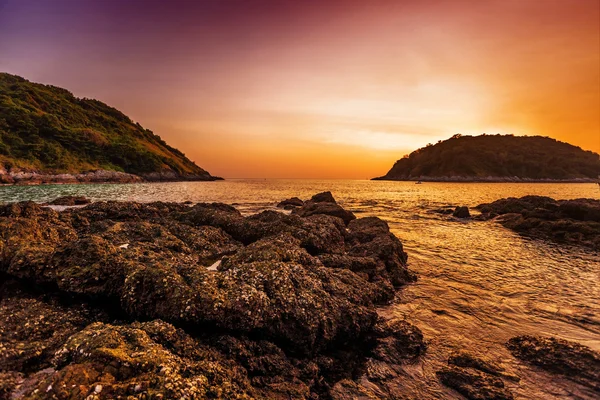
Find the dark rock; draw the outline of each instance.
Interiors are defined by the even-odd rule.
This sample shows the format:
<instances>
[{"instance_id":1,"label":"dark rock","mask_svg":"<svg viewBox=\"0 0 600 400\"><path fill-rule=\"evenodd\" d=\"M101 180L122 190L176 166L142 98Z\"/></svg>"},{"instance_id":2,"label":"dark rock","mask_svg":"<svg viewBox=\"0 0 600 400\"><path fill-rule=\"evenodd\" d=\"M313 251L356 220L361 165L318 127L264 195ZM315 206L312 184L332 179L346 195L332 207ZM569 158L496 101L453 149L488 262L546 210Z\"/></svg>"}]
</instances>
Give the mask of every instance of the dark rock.
<instances>
[{"instance_id":1,"label":"dark rock","mask_svg":"<svg viewBox=\"0 0 600 400\"><path fill-rule=\"evenodd\" d=\"M0 349L0 371L12 374L5 390L26 395L37 389L40 398L109 398L145 395L171 397L258 398L302 398L329 397L336 381L353 378L370 356L373 364L371 376L386 376L386 363L416 358L423 349L422 334L409 326L379 327L376 305L393 299L394 287L414 280L414 275L406 267L406 253L385 222L377 218L354 219L347 227L341 218L317 213L306 217L269 211L246 217L230 206L222 204L202 204L103 202L59 212L28 202L0 206L0 277L22 282L17 290L0 287ZM206 268L220 260L217 270ZM372 354L374 342L379 349ZM339 207L333 203L315 203Z\"/></svg>"},{"instance_id":2,"label":"dark rock","mask_svg":"<svg viewBox=\"0 0 600 400\"><path fill-rule=\"evenodd\" d=\"M471 215L470 214L468 207L464 206L458 206L453 212L453 216L457 218L470 218Z\"/></svg>"},{"instance_id":3,"label":"dark rock","mask_svg":"<svg viewBox=\"0 0 600 400\"><path fill-rule=\"evenodd\" d=\"M510 198L498 200L492 203L479 205L477 208L482 212L481 219L495 219L504 226L524 235L550 240L557 242L583 246L600 251L600 200L591 199L555 200L548 197L536 196L527 196L520 198Z\"/></svg>"},{"instance_id":4,"label":"dark rock","mask_svg":"<svg viewBox=\"0 0 600 400\"><path fill-rule=\"evenodd\" d=\"M87 198L83 196L62 196L48 203L49 205L72 206L79 205L83 205L91 203L91 201Z\"/></svg>"},{"instance_id":5,"label":"dark rock","mask_svg":"<svg viewBox=\"0 0 600 400\"><path fill-rule=\"evenodd\" d=\"M329 190L325 192L319 193L313 196L312 197L310 201L317 203L325 202L332 203L337 203L332 194Z\"/></svg>"},{"instance_id":6,"label":"dark rock","mask_svg":"<svg viewBox=\"0 0 600 400\"><path fill-rule=\"evenodd\" d=\"M333 216L342 219L346 225L357 217L353 213L344 209L336 203L323 201L324 202L315 202L311 200L305 203L304 206L294 209L293 213L302 217L308 217L308 216L321 214Z\"/></svg>"},{"instance_id":7,"label":"dark rock","mask_svg":"<svg viewBox=\"0 0 600 400\"><path fill-rule=\"evenodd\" d=\"M445 367L441 370L435 373L443 384L455 390L470 400L513 400L513 395L505 387L504 383L500 378L472 368L462 368L452 365Z\"/></svg>"},{"instance_id":8,"label":"dark rock","mask_svg":"<svg viewBox=\"0 0 600 400\"><path fill-rule=\"evenodd\" d=\"M15 372L0 372L0 400L10 400L13 392L18 385L22 383L23 379L23 375L19 373Z\"/></svg>"},{"instance_id":9,"label":"dark rock","mask_svg":"<svg viewBox=\"0 0 600 400\"><path fill-rule=\"evenodd\" d=\"M277 204L278 209L279 208L283 208L288 209L288 207L294 208L295 207L300 207L304 205L304 201L303 201L297 197L293 197L288 199L284 200Z\"/></svg>"},{"instance_id":10,"label":"dark rock","mask_svg":"<svg viewBox=\"0 0 600 400\"><path fill-rule=\"evenodd\" d=\"M552 373L562 374L572 380L600 392L600 354L583 345L569 341L551 337L519 336L510 339L507 344L507 347L515 357L521 359Z\"/></svg>"},{"instance_id":11,"label":"dark rock","mask_svg":"<svg viewBox=\"0 0 600 400\"><path fill-rule=\"evenodd\" d=\"M426 351L427 347L422 333L419 328L403 320L390 320L380 322L375 328L375 334L378 338L377 343L372 353L374 358L389 364L401 364L408 360L413 360L420 356Z\"/></svg>"},{"instance_id":12,"label":"dark rock","mask_svg":"<svg viewBox=\"0 0 600 400\"><path fill-rule=\"evenodd\" d=\"M416 275L407 269L406 265L408 257L404 251L401 242L389 231L389 227L386 222L376 217L368 217L354 220L348 226L348 230L345 238L347 253L352 256L357 257L367 257L373 259L377 264L376 270L369 273L370 279L374 281L384 279L390 282L395 286L399 286L407 283L416 281Z\"/></svg>"},{"instance_id":13,"label":"dark rock","mask_svg":"<svg viewBox=\"0 0 600 400\"><path fill-rule=\"evenodd\" d=\"M457 351L450 355L448 360L448 364L464 368L473 368L488 374L509 379L515 381L520 381L518 377L508 373L499 365L493 361L482 356L474 356L474 355L464 351Z\"/></svg>"},{"instance_id":14,"label":"dark rock","mask_svg":"<svg viewBox=\"0 0 600 400\"><path fill-rule=\"evenodd\" d=\"M37 390L47 398L84 398L91 395L100 398L123 398L142 394L158 398L206 398L215 396L219 398L248 398L255 397L243 369L230 362L213 349L204 346L182 332L161 321L135 322L129 325L111 325L98 322L90 325L67 340L62 348L56 352L53 362L56 371L39 383Z\"/></svg>"},{"instance_id":15,"label":"dark rock","mask_svg":"<svg viewBox=\"0 0 600 400\"><path fill-rule=\"evenodd\" d=\"M49 366L53 354L69 336L84 327L96 318L103 318L102 313L93 314L90 310L82 306L72 307L63 307L56 298L43 301L23 292L23 287L13 281L6 281L0 287L2 295L0 302L0 354L0 370L28 372L33 368L44 368Z\"/></svg>"}]
</instances>

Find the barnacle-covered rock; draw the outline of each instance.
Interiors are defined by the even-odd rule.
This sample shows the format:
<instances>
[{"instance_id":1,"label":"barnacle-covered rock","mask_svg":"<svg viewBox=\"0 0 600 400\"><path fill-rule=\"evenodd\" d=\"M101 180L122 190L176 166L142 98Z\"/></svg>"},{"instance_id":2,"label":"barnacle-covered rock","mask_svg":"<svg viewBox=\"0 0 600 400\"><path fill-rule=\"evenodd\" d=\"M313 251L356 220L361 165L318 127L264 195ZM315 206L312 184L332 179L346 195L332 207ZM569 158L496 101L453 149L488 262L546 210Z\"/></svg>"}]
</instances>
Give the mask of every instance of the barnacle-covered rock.
<instances>
[{"instance_id":1,"label":"barnacle-covered rock","mask_svg":"<svg viewBox=\"0 0 600 400\"><path fill-rule=\"evenodd\" d=\"M338 379L351 379L371 355L374 341L395 350L386 353L386 361L397 362L402 352L415 356L423 337L409 334L404 340L398 330L377 328L377 305L392 300L394 287L413 280L401 244L390 232L386 223L376 218L352 220L327 212L287 214L269 211L246 217L229 205L215 203L190 205L170 203L99 202L58 212L29 202L0 206L0 273L28 294L3 289L0 293L0 317L4 321L0 335L0 369L11 381L0 389L27 398L161 398L311 398L330 395ZM310 200L321 207L340 207L329 193Z\"/></svg>"}]
</instances>

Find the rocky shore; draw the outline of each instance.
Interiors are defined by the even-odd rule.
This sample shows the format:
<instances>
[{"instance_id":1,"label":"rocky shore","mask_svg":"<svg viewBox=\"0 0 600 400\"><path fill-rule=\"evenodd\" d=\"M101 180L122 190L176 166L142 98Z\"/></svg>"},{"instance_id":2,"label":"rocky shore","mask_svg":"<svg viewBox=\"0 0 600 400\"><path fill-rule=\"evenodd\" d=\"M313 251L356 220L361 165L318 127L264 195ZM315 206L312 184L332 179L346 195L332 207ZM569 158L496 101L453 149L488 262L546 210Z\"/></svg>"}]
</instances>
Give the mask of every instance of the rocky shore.
<instances>
[{"instance_id":1,"label":"rocky shore","mask_svg":"<svg viewBox=\"0 0 600 400\"><path fill-rule=\"evenodd\" d=\"M524 235L550 240L555 242L587 247L596 250L600 250L600 200L592 199L558 200L541 196L526 196L521 198L509 198L498 200L492 203L479 205L477 209L481 212L481 219L489 220L493 219L506 227Z\"/></svg>"},{"instance_id":2,"label":"rocky shore","mask_svg":"<svg viewBox=\"0 0 600 400\"><path fill-rule=\"evenodd\" d=\"M47 173L38 171L10 170L0 166L0 185L27 185L50 184L68 184L91 183L133 183L148 182L171 181L208 181L221 180L222 178L212 176L208 174L204 175L191 174L181 175L171 171L159 172L137 175L116 171L100 170L71 174L68 173L58 174Z\"/></svg>"},{"instance_id":3,"label":"rocky shore","mask_svg":"<svg viewBox=\"0 0 600 400\"><path fill-rule=\"evenodd\" d=\"M381 321L375 307L392 301L395 289L416 279L406 266L407 257L399 240L390 233L386 223L378 218L344 219L329 214L348 213L334 202L321 207L313 200L302 216L267 211L247 218L226 204L199 204L102 202L58 212L31 202L10 204L0 207L0 266L3 280L0 304L0 398L313 398L342 397L351 389L338 382L351 379L365 369L368 359L401 362L417 356L426 348L420 330L402 321ZM83 203L80 198L54 201L60 204Z\"/></svg>"},{"instance_id":4,"label":"rocky shore","mask_svg":"<svg viewBox=\"0 0 600 400\"><path fill-rule=\"evenodd\" d=\"M60 212L32 202L0 205L0 399L354 399L402 399L402 380L412 379L403 369L427 352L427 340L419 328L403 320L381 317L379 309L391 303L399 288L417 279L407 266L407 255L385 221L375 217L359 218L339 205L328 191L305 201L295 198L279 205L292 210L290 214L268 211L246 217L230 205L218 203L183 204L179 203L89 202L83 197L61 197L48 204L70 207ZM596 390L599 354L579 345L549 338L513 339L507 346L516 357ZM507 383L520 380L489 360L461 352L449 356L448 366L436 372L440 382L469 399L513 399Z\"/></svg>"}]
</instances>

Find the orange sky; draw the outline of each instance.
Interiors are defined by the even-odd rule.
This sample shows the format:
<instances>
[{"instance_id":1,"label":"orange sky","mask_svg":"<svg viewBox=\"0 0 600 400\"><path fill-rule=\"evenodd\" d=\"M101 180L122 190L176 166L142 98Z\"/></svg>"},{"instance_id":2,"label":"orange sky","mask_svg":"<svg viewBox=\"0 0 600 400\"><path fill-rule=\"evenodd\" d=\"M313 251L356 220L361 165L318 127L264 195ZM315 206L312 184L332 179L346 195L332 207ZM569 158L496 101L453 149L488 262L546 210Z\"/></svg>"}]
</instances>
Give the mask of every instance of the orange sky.
<instances>
[{"instance_id":1,"label":"orange sky","mask_svg":"<svg viewBox=\"0 0 600 400\"><path fill-rule=\"evenodd\" d=\"M383 175L401 155L457 133L469 134L492 133L537 134L553 137L600 153L600 2L596 0L461 0L305 2L284 1L133 1L128 2L79 0L0 0L0 70L18 74L31 80L66 87L79 96L98 98L117 108L156 133L213 174L226 177L367 178Z\"/></svg>"}]
</instances>

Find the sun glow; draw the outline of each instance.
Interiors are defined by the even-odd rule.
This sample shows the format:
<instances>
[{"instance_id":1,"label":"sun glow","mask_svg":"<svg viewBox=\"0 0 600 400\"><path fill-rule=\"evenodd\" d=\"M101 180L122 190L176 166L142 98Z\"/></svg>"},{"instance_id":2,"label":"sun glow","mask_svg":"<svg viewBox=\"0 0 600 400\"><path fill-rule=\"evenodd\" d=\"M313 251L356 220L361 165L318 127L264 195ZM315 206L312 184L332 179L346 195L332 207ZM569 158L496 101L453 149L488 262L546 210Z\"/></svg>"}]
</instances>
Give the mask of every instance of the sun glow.
<instances>
[{"instance_id":1,"label":"sun glow","mask_svg":"<svg viewBox=\"0 0 600 400\"><path fill-rule=\"evenodd\" d=\"M456 134L504 133L545 135L600 152L600 3L596 0L546 0L435 1L371 2L277 2L265 7L243 2L232 8L216 1L210 8L193 2L184 8L172 7L166 15L160 2L150 2L142 9L111 0L104 2L41 2L23 8L23 1L9 0L0 13L0 70L69 88L78 96L97 98L121 110L213 173L226 177L365 177L382 175L401 155ZM106 33L107 20L115 26Z\"/></svg>"}]
</instances>

